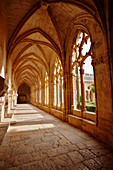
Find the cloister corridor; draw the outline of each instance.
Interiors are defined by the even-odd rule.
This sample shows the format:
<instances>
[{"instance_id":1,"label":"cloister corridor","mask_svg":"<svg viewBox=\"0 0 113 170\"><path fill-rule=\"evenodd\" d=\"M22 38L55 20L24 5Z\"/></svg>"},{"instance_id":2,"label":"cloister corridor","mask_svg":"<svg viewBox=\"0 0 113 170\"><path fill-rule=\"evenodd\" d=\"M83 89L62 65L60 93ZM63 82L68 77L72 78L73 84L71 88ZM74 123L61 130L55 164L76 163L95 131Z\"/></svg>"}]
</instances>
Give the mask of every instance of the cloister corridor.
<instances>
[{"instance_id":1,"label":"cloister corridor","mask_svg":"<svg viewBox=\"0 0 113 170\"><path fill-rule=\"evenodd\" d=\"M73 127L68 124L37 108L29 104L18 104L11 119L11 122L5 135L0 147L0 170L5 169L15 170L20 169L33 170L37 169L42 170L49 169L47 170L54 169L62 169L66 170L70 169L72 170L89 169L93 170L98 169L113 169L113 151L107 147L107 145L98 140L84 132L78 129Z\"/></svg>"}]
</instances>

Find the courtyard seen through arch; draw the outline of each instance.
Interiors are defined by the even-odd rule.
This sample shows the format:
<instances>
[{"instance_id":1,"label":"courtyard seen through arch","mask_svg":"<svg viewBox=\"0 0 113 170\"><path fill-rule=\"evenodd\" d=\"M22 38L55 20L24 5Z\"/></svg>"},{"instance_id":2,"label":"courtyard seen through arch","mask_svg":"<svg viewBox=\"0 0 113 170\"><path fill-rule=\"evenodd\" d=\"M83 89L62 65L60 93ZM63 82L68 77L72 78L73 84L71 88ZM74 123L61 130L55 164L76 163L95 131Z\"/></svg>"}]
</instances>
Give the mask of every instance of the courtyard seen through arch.
<instances>
[{"instance_id":1,"label":"courtyard seen through arch","mask_svg":"<svg viewBox=\"0 0 113 170\"><path fill-rule=\"evenodd\" d=\"M94 69L92 65L92 57L91 41L90 36L83 31L79 30L77 31L77 35L75 35L76 38L73 46L72 53L72 62L71 66L72 74L73 92L73 101L74 109L76 109L81 110L79 109L95 112L96 108L95 90L94 75Z\"/></svg>"},{"instance_id":2,"label":"courtyard seen through arch","mask_svg":"<svg viewBox=\"0 0 113 170\"><path fill-rule=\"evenodd\" d=\"M62 110L64 105L64 92L63 88L64 90L63 83L63 68L61 62L61 61L57 56L55 62L54 67L54 71L53 75L54 83L54 106L57 108Z\"/></svg>"}]
</instances>

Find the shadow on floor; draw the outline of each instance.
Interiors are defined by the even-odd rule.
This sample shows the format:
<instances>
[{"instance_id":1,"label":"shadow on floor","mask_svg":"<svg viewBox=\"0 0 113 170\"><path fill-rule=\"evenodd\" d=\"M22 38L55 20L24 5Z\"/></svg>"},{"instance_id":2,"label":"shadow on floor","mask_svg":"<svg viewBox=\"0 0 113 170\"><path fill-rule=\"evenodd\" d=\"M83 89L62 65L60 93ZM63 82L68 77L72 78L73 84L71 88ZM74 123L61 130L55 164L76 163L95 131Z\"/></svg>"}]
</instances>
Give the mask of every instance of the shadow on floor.
<instances>
[{"instance_id":1,"label":"shadow on floor","mask_svg":"<svg viewBox=\"0 0 113 170\"><path fill-rule=\"evenodd\" d=\"M18 122L12 126L10 126L0 148L0 170L10 169L21 170L51 170L49 169L56 170L60 170L58 169L67 170L81 170L85 169L90 170L103 169L113 169L113 150L106 145L100 141L94 138L88 134L78 129L73 127L66 123L61 121L58 119L42 111L37 108L33 107L33 109L42 117L42 121L37 117L35 117L36 121L34 121L34 115L26 114L17 116L15 112L14 119ZM30 107L31 109L31 106L26 107L26 111ZM24 120L20 120L24 118Z\"/></svg>"}]
</instances>

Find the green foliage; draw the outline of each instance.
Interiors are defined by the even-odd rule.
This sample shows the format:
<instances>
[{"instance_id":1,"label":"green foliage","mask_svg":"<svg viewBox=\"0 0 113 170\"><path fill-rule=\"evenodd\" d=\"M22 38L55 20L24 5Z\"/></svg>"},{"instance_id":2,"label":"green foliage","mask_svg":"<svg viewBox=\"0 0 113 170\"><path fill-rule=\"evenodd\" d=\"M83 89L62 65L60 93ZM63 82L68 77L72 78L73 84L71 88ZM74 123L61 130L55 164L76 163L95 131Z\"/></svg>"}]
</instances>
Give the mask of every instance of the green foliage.
<instances>
[{"instance_id":1,"label":"green foliage","mask_svg":"<svg viewBox=\"0 0 113 170\"><path fill-rule=\"evenodd\" d=\"M80 94L80 103L82 101L81 96Z\"/></svg>"},{"instance_id":2,"label":"green foliage","mask_svg":"<svg viewBox=\"0 0 113 170\"><path fill-rule=\"evenodd\" d=\"M85 104L86 104L86 110L90 112L95 112L96 108L95 102L94 101L92 102L87 101Z\"/></svg>"},{"instance_id":3,"label":"green foliage","mask_svg":"<svg viewBox=\"0 0 113 170\"><path fill-rule=\"evenodd\" d=\"M87 101L85 102L86 110L90 112L95 112L96 108L95 101L89 102L91 101ZM81 94L80 96L80 110L82 105L81 98Z\"/></svg>"},{"instance_id":4,"label":"green foliage","mask_svg":"<svg viewBox=\"0 0 113 170\"><path fill-rule=\"evenodd\" d=\"M95 88L94 81L91 85L92 87L91 88L91 92L94 93L95 93Z\"/></svg>"},{"instance_id":5,"label":"green foliage","mask_svg":"<svg viewBox=\"0 0 113 170\"><path fill-rule=\"evenodd\" d=\"M89 102L91 101L86 101L85 104L88 105L94 105L95 107L95 101Z\"/></svg>"},{"instance_id":6,"label":"green foliage","mask_svg":"<svg viewBox=\"0 0 113 170\"><path fill-rule=\"evenodd\" d=\"M96 108L97 107L93 105L89 105L89 107L87 104L86 109L87 111L91 112L95 112Z\"/></svg>"},{"instance_id":7,"label":"green foliage","mask_svg":"<svg viewBox=\"0 0 113 170\"><path fill-rule=\"evenodd\" d=\"M89 103L91 103L91 104L95 105L95 101L93 101Z\"/></svg>"}]
</instances>

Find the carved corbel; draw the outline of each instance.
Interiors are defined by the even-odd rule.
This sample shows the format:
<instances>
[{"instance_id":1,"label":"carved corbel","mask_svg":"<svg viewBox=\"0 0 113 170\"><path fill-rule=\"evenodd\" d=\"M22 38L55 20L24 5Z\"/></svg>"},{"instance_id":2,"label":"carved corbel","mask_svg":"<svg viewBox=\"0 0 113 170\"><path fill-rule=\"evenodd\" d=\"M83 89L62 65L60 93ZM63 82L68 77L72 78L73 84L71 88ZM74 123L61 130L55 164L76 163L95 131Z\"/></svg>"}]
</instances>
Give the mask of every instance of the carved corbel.
<instances>
[{"instance_id":1,"label":"carved corbel","mask_svg":"<svg viewBox=\"0 0 113 170\"><path fill-rule=\"evenodd\" d=\"M8 87L6 83L4 78L0 76L0 97L6 96L5 95L7 92Z\"/></svg>"},{"instance_id":2,"label":"carved corbel","mask_svg":"<svg viewBox=\"0 0 113 170\"><path fill-rule=\"evenodd\" d=\"M46 1L45 3L45 0L40 0L41 7L44 9L47 9L49 5Z\"/></svg>"}]
</instances>

